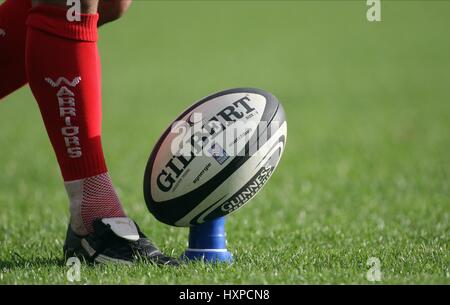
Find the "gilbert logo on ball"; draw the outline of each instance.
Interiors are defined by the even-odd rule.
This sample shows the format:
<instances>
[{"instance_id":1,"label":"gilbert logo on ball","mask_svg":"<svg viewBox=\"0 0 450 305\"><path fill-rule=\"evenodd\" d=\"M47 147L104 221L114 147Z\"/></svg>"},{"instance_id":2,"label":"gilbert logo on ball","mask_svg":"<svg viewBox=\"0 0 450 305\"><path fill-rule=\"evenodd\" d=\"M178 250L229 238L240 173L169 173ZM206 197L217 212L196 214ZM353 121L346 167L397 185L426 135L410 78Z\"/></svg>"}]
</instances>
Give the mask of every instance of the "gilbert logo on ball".
<instances>
[{"instance_id":1,"label":"gilbert logo on ball","mask_svg":"<svg viewBox=\"0 0 450 305\"><path fill-rule=\"evenodd\" d=\"M277 166L285 146L287 133L287 125L283 108L273 95L263 90L250 88L239 88L219 92L204 98L187 109L167 128L154 147L147 164L144 179L144 196L149 211L160 221L166 224L180 227L197 226L224 216L240 208L254 196L268 180Z\"/></svg>"}]
</instances>

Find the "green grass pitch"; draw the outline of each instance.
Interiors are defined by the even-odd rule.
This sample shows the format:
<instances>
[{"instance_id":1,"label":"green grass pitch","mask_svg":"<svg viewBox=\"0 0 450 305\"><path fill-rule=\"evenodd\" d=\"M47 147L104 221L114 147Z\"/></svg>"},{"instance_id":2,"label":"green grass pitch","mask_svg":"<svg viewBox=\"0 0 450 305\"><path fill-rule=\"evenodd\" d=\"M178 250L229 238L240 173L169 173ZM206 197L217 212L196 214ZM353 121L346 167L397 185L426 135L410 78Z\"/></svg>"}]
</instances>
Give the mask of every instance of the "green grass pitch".
<instances>
[{"instance_id":1,"label":"green grass pitch","mask_svg":"<svg viewBox=\"0 0 450 305\"><path fill-rule=\"evenodd\" d=\"M228 244L236 259L233 265L189 264L178 269L158 268L146 265L81 267L81 283L194 283L290 283L367 283L368 259L375 256L381 262L381 283L450 283L450 223L450 41L448 37L450 1L382 1L382 22L366 21L367 1L136 1L124 19L101 28L99 45L103 62L103 116L104 145L111 174L127 212L161 248L174 255L180 255L186 247L188 230L161 225L148 213L143 200L142 187L143 172L149 154L158 137L176 115L196 100L210 93L232 87L250 86L263 88L275 94L284 105L288 118L288 143L279 167L262 192L245 207L227 220ZM35 102L27 86L2 101L0 107L0 283L67 283L67 267L61 262L63 241L68 217L68 203L55 159Z\"/></svg>"}]
</instances>

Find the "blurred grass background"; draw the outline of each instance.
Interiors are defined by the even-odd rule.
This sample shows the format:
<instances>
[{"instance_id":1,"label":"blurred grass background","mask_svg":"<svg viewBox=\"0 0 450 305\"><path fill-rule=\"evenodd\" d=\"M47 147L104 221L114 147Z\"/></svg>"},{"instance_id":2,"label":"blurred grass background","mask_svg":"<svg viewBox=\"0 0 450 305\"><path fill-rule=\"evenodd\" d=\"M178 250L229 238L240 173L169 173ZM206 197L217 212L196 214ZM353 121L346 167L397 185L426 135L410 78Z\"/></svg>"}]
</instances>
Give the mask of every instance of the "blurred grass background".
<instances>
[{"instance_id":1,"label":"blurred grass background","mask_svg":"<svg viewBox=\"0 0 450 305\"><path fill-rule=\"evenodd\" d=\"M237 259L232 266L191 265L177 270L158 269L150 266L83 268L82 283L366 283L367 259L375 256L381 260L382 283L450 283L449 259L450 169L450 42L448 38L450 1L382 1L382 22L367 22L365 1L136 1L123 19L101 28L99 45L103 63L104 147L112 176L127 211L162 248L176 255L181 254L187 243L187 230L160 225L147 211L142 196L142 177L147 158L159 135L177 114L201 97L226 88L249 86L262 88L275 94L285 107L288 118L288 144L280 166L269 183L251 203L228 219L227 229L230 249ZM23 88L0 103L0 283L66 283L66 268L59 263L68 214L68 204L58 168L35 102L28 88Z\"/></svg>"}]
</instances>

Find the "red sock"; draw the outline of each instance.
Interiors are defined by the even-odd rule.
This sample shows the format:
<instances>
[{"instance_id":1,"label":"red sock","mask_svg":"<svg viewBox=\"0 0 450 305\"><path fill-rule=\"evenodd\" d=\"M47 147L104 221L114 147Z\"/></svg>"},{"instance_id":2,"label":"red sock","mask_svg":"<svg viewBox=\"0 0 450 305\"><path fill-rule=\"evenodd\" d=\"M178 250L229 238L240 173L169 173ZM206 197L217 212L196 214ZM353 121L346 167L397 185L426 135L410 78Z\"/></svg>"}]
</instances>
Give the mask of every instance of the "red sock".
<instances>
[{"instance_id":1,"label":"red sock","mask_svg":"<svg viewBox=\"0 0 450 305\"><path fill-rule=\"evenodd\" d=\"M31 0L6 0L0 7L0 99L1 99L22 86L26 84L25 65L25 59L24 61L25 51L26 27L25 22L28 11L31 7Z\"/></svg>"},{"instance_id":2,"label":"red sock","mask_svg":"<svg viewBox=\"0 0 450 305\"><path fill-rule=\"evenodd\" d=\"M38 5L31 10L27 20L26 67L29 84L37 101L50 139L56 154L71 202L71 227L79 234L92 232L92 221L97 218L120 217L124 214L107 172L101 144L101 83L100 60L97 48L97 28L98 14L81 14L81 21L69 22L66 18L66 12L63 8L49 5Z\"/></svg>"},{"instance_id":3,"label":"red sock","mask_svg":"<svg viewBox=\"0 0 450 305\"><path fill-rule=\"evenodd\" d=\"M26 61L27 74L31 89L38 103L49 136L55 151L65 181L78 179L95 175L106 172L106 168L101 145L101 114L100 61L97 48L97 26L98 15L83 15L80 22L70 22L66 20L66 11L59 7L40 5L32 9L27 20L28 29L27 38Z\"/></svg>"}]
</instances>

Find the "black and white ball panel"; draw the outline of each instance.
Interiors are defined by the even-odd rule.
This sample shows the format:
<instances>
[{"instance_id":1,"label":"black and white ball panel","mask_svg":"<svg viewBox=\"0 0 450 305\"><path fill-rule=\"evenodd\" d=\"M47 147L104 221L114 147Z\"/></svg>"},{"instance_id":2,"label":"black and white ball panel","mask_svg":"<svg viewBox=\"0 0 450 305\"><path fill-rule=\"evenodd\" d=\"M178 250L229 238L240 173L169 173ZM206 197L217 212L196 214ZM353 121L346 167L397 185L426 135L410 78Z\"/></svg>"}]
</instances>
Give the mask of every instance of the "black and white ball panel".
<instances>
[{"instance_id":1,"label":"black and white ball panel","mask_svg":"<svg viewBox=\"0 0 450 305\"><path fill-rule=\"evenodd\" d=\"M144 194L148 209L157 219L167 224L178 226L188 226L198 224L233 212L250 200L261 188L272 174L282 154L286 140L287 127L283 108L274 96L260 89L240 88L223 91L204 98L181 114L164 133L157 143L149 159L144 178ZM201 113L201 125L205 127L191 141L193 152L197 148L216 153L216 155L206 154L174 153L173 143L183 136L183 124L188 127L194 125ZM253 127L231 134L226 133L239 124ZM233 136L233 146L219 141L224 135L228 139ZM178 132L171 132L172 128ZM178 123L177 128L173 128Z\"/></svg>"}]
</instances>

